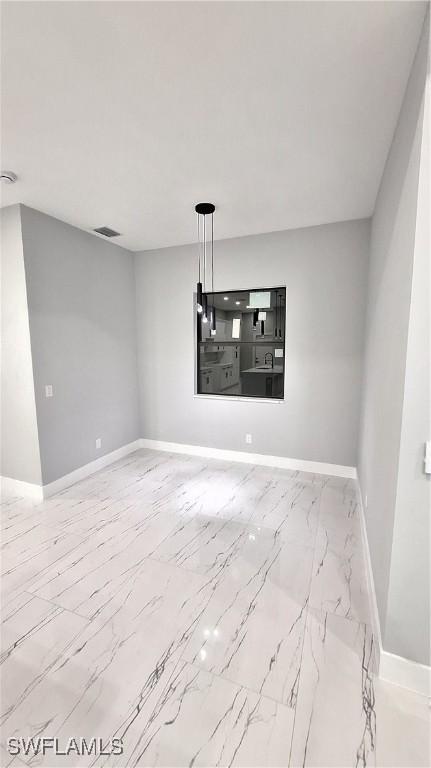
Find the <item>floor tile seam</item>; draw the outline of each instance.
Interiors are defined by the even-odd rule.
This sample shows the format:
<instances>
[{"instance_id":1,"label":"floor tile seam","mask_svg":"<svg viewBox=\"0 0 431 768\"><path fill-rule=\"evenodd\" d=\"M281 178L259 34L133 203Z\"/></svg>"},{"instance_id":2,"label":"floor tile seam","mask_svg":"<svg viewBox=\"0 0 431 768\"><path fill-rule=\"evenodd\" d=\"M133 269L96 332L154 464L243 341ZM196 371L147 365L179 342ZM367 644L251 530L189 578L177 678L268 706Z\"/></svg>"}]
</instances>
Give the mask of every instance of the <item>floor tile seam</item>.
<instances>
[{"instance_id":1,"label":"floor tile seam","mask_svg":"<svg viewBox=\"0 0 431 768\"><path fill-rule=\"evenodd\" d=\"M185 573L189 573L200 578L203 587L206 584L208 577L197 571L193 571L175 563L165 561L149 556L144 556L137 567L138 571L142 567L145 561L153 562L166 567L175 569ZM101 619L97 616L89 616L82 614L75 610L64 606L54 600L41 596L36 590L32 591L31 584L30 586L18 593L19 594L25 593L56 606L58 608L64 610L90 622L96 622ZM102 568L104 564L99 567Z\"/></svg>"},{"instance_id":2,"label":"floor tile seam","mask_svg":"<svg viewBox=\"0 0 431 768\"><path fill-rule=\"evenodd\" d=\"M85 620L89 624L93 622L93 619L83 615L74 610L61 605L53 600L47 598L40 595L36 592L32 592L29 587L18 594L23 594L23 593L31 595L32 598L36 598L51 605L59 610L59 613L64 612L69 613L79 618Z\"/></svg>"},{"instance_id":3,"label":"floor tile seam","mask_svg":"<svg viewBox=\"0 0 431 768\"><path fill-rule=\"evenodd\" d=\"M76 535L89 533L87 529L85 529L74 531L67 531L68 525L54 522L50 523L46 522L39 522L37 527L42 527L51 530L64 534ZM249 517L246 521L240 516L234 516L228 519L234 523L248 525L257 525L252 518L255 512L251 512ZM177 516L176 511L166 510L166 514L178 519L183 519L184 515ZM217 515L208 515L214 521L221 521L227 519L225 517ZM261 522L260 527L272 533L275 530ZM111 522L117 522L117 520L108 520L107 525ZM142 520L147 519L144 516ZM10 542L17 540L16 539L17 537Z\"/></svg>"},{"instance_id":4,"label":"floor tile seam","mask_svg":"<svg viewBox=\"0 0 431 768\"><path fill-rule=\"evenodd\" d=\"M184 573L189 573L200 577L206 581L213 577L210 572L205 574L198 570L176 563L157 558L153 555L146 555L143 559L178 568ZM311 590L312 576L312 571L310 568L310 573L307 591L308 593L306 598L308 601ZM313 551L313 547L309 545L301 544L307 550ZM289 543L293 544L297 542L291 540ZM313 560L314 558L314 552L313 554Z\"/></svg>"},{"instance_id":5,"label":"floor tile seam","mask_svg":"<svg viewBox=\"0 0 431 768\"><path fill-rule=\"evenodd\" d=\"M190 520L196 517L196 519L203 519L208 520L212 523L218 522L223 523L228 522L237 525L241 525L245 528L252 526L260 528L269 535L273 535L276 533L277 529L268 526L262 523L258 523L253 520L253 512L249 519L245 520L240 517L236 518L235 516L230 518L216 515L207 515L204 517L198 515L194 515L188 518ZM166 514L176 518L178 522L182 522L187 519L185 515L178 515L170 511L166 511ZM291 534L291 538L299 542L300 541L300 537ZM317 523L316 526L316 530L313 535L313 540L315 541L317 534ZM312 546L303 541L302 543L310 548Z\"/></svg>"},{"instance_id":6,"label":"floor tile seam","mask_svg":"<svg viewBox=\"0 0 431 768\"><path fill-rule=\"evenodd\" d=\"M357 624L368 628L372 632L372 622L352 616L344 616L310 602L308 606L309 612L315 612L323 614L326 614L339 620Z\"/></svg>"},{"instance_id":7,"label":"floor tile seam","mask_svg":"<svg viewBox=\"0 0 431 768\"><path fill-rule=\"evenodd\" d=\"M257 689L239 682L228 676L227 675L218 673L200 666L193 661L190 660L181 655L179 662L183 662L199 671L234 685L238 688L243 689L259 697L272 702L279 706L283 707L284 709L294 711L295 708L289 706L279 699L262 692Z\"/></svg>"},{"instance_id":8,"label":"floor tile seam","mask_svg":"<svg viewBox=\"0 0 431 768\"><path fill-rule=\"evenodd\" d=\"M13 643L8 646L1 649L2 654L6 654L10 653L8 657L12 656L15 650L19 650L21 646L29 640L37 639L38 634L56 618L64 612L71 612L64 609L57 605L45 600L43 601L52 606L54 610L39 621L37 627L33 627L20 638L16 639ZM26 603L24 607L25 607L29 604ZM44 598L38 598L42 600Z\"/></svg>"}]
</instances>

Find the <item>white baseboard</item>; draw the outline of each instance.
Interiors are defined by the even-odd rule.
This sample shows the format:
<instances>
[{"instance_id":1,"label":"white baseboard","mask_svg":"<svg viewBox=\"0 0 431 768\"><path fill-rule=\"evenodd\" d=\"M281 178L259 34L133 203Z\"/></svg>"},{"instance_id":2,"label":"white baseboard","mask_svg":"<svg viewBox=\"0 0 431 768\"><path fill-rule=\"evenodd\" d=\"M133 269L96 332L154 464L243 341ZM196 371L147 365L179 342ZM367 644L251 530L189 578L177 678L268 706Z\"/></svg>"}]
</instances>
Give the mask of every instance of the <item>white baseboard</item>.
<instances>
[{"instance_id":1,"label":"white baseboard","mask_svg":"<svg viewBox=\"0 0 431 768\"><path fill-rule=\"evenodd\" d=\"M38 485L25 482L4 477L1 478L1 484L2 494L19 496L37 501L41 501L59 492L84 479L107 466L140 448L140 440L138 439L96 459L64 476L63 476L52 482L45 485Z\"/></svg>"},{"instance_id":2,"label":"white baseboard","mask_svg":"<svg viewBox=\"0 0 431 768\"><path fill-rule=\"evenodd\" d=\"M84 479L98 471L140 448L140 440L138 439L96 459L93 461L50 483L43 486L43 498L47 498Z\"/></svg>"},{"instance_id":3,"label":"white baseboard","mask_svg":"<svg viewBox=\"0 0 431 768\"><path fill-rule=\"evenodd\" d=\"M372 629L375 639L377 669L379 678L386 681L411 690L425 696L429 696L431 689L431 668L408 659L385 651L382 644L382 638L370 552L361 490L359 482L358 483L361 533L365 562L367 585L370 603L370 609Z\"/></svg>"},{"instance_id":4,"label":"white baseboard","mask_svg":"<svg viewBox=\"0 0 431 768\"><path fill-rule=\"evenodd\" d=\"M249 463L272 467L350 478L356 478L356 469L352 467L319 462L293 459L282 457L228 450L145 439L140 439L124 446L89 463L46 485L33 484L7 478L2 478L2 490L4 494L12 494L39 501L49 497L82 480L128 454L137 450L142 447L174 453L181 453L244 463Z\"/></svg>"},{"instance_id":5,"label":"white baseboard","mask_svg":"<svg viewBox=\"0 0 431 768\"><path fill-rule=\"evenodd\" d=\"M168 442L143 438L141 442L141 447L156 450L184 454L229 461L254 464L271 467L278 468L356 479L357 475L355 467L313 461L309 461L277 456L222 449Z\"/></svg>"},{"instance_id":6,"label":"white baseboard","mask_svg":"<svg viewBox=\"0 0 431 768\"><path fill-rule=\"evenodd\" d=\"M380 655L379 677L384 680L398 685L411 690L422 695L429 697L431 692L431 668L397 655L381 650Z\"/></svg>"},{"instance_id":7,"label":"white baseboard","mask_svg":"<svg viewBox=\"0 0 431 768\"><path fill-rule=\"evenodd\" d=\"M1 476L1 490L2 496L17 496L30 499L37 501L43 501L43 490L41 485L31 483L14 479L9 477Z\"/></svg>"}]
</instances>

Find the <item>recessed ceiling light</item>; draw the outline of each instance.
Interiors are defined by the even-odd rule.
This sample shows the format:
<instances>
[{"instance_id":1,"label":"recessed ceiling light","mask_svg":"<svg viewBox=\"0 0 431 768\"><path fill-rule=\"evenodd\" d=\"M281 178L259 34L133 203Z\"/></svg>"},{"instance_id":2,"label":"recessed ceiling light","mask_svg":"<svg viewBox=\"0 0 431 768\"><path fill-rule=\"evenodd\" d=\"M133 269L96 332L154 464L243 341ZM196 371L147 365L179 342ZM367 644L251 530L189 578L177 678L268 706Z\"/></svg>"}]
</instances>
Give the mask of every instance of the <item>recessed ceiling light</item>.
<instances>
[{"instance_id":1,"label":"recessed ceiling light","mask_svg":"<svg viewBox=\"0 0 431 768\"><path fill-rule=\"evenodd\" d=\"M228 295L227 297L226 295L224 298L225 301L228 301L229 299Z\"/></svg>"},{"instance_id":2,"label":"recessed ceiling light","mask_svg":"<svg viewBox=\"0 0 431 768\"><path fill-rule=\"evenodd\" d=\"M1 171L0 176L2 182L8 184L12 184L16 182L18 177L17 176L14 172L4 170L6 171Z\"/></svg>"},{"instance_id":3,"label":"recessed ceiling light","mask_svg":"<svg viewBox=\"0 0 431 768\"><path fill-rule=\"evenodd\" d=\"M235 305L240 305L241 302L239 301L234 302L237 304Z\"/></svg>"}]
</instances>

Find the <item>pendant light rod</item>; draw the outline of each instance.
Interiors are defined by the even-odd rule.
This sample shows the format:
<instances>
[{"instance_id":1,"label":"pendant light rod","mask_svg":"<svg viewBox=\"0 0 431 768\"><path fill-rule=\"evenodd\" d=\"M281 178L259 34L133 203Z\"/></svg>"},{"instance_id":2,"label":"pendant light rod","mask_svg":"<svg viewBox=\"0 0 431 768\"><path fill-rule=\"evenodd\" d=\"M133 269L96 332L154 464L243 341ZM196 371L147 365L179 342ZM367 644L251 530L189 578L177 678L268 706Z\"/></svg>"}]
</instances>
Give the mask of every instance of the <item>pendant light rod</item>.
<instances>
[{"instance_id":1,"label":"pendant light rod","mask_svg":"<svg viewBox=\"0 0 431 768\"><path fill-rule=\"evenodd\" d=\"M198 247L198 280L196 292L196 304L198 314L202 313L202 293L201 270L201 249L200 226L200 218L198 215L197 220L197 225Z\"/></svg>"},{"instance_id":2,"label":"pendant light rod","mask_svg":"<svg viewBox=\"0 0 431 768\"><path fill-rule=\"evenodd\" d=\"M215 214L211 213L211 271L212 283L212 287L213 301L214 299L214 220L214 215Z\"/></svg>"},{"instance_id":3,"label":"pendant light rod","mask_svg":"<svg viewBox=\"0 0 431 768\"><path fill-rule=\"evenodd\" d=\"M200 220L198 215L197 220L197 226L198 248L198 283L201 283L201 255L200 234Z\"/></svg>"},{"instance_id":4,"label":"pendant light rod","mask_svg":"<svg viewBox=\"0 0 431 768\"><path fill-rule=\"evenodd\" d=\"M211 329L216 332L216 316L214 304L214 225L213 216L215 209L215 205L211 203L199 203L194 207L198 218L199 263L197 291L197 309L201 316L203 322L208 322L208 290L212 295ZM208 247L209 231L207 234L207 228L206 217L211 215L211 222L210 245L211 251L209 259L208 257ZM203 222L200 221L202 216ZM208 273L210 268L211 274Z\"/></svg>"}]
</instances>

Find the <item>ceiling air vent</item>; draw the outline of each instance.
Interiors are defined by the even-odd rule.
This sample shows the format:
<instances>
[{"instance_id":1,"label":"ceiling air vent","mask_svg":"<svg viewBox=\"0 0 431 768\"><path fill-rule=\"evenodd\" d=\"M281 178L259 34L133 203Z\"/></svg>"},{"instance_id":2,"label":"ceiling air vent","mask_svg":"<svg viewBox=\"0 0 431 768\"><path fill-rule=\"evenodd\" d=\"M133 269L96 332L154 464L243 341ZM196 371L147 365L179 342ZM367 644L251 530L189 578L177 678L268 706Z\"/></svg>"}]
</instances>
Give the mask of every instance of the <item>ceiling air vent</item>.
<instances>
[{"instance_id":1,"label":"ceiling air vent","mask_svg":"<svg viewBox=\"0 0 431 768\"><path fill-rule=\"evenodd\" d=\"M99 234L109 238L116 237L120 235L120 233L108 227L104 226L99 228L95 228L93 231Z\"/></svg>"}]
</instances>

